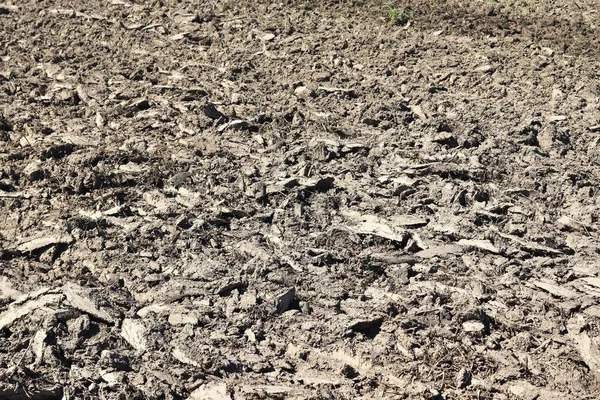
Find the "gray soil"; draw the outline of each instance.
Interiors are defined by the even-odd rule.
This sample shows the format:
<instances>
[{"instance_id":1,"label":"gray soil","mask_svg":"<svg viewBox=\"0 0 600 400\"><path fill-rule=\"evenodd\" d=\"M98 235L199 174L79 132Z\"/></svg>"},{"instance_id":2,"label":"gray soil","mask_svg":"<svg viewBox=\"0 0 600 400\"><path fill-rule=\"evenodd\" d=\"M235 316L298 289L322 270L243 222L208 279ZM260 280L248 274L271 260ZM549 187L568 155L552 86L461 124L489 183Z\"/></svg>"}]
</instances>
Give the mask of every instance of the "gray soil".
<instances>
[{"instance_id":1,"label":"gray soil","mask_svg":"<svg viewBox=\"0 0 600 400\"><path fill-rule=\"evenodd\" d=\"M396 6L406 9L407 20L394 25L381 2L129 0L26 0L0 6L0 399L478 399L571 400L600 398L600 193L600 1L408 1Z\"/></svg>"}]
</instances>

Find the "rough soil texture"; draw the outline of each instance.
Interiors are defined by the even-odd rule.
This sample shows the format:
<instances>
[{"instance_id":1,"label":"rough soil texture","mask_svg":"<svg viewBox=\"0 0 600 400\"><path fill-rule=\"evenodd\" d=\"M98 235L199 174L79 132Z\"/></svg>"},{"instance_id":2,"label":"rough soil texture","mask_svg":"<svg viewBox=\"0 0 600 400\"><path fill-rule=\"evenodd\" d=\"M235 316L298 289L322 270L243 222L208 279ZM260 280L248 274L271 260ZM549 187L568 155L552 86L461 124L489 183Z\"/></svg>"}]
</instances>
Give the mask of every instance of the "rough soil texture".
<instances>
[{"instance_id":1,"label":"rough soil texture","mask_svg":"<svg viewBox=\"0 0 600 400\"><path fill-rule=\"evenodd\" d=\"M600 90L598 1L408 1L410 25L390 26L382 4L306 1L275 3L200 1L37 1L0 5L0 399L527 399L595 399L600 397L600 224Z\"/></svg>"}]
</instances>

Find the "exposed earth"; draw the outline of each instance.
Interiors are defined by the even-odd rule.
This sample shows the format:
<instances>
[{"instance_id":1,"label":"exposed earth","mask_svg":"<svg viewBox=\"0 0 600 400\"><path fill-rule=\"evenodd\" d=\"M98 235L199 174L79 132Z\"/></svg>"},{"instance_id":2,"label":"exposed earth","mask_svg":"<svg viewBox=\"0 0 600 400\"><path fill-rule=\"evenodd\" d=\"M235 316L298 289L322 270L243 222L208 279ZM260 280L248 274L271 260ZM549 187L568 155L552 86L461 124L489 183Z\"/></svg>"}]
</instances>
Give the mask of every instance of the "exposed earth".
<instances>
[{"instance_id":1,"label":"exposed earth","mask_svg":"<svg viewBox=\"0 0 600 400\"><path fill-rule=\"evenodd\" d=\"M412 0L386 6L383 2L253 1L26 0L0 6L0 399L490 399L559 400L600 398L600 39L600 1L439 1Z\"/></svg>"}]
</instances>

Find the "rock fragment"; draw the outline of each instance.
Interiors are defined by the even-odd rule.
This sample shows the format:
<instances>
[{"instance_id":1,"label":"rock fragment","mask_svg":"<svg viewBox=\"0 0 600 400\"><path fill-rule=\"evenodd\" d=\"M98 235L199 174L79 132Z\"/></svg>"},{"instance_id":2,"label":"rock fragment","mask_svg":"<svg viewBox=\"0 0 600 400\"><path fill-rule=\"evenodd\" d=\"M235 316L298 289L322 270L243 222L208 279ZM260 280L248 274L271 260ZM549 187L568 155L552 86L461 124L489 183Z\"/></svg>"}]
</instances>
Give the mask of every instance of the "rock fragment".
<instances>
[{"instance_id":1,"label":"rock fragment","mask_svg":"<svg viewBox=\"0 0 600 400\"><path fill-rule=\"evenodd\" d=\"M260 38L261 41L266 42L273 40L275 38L275 34L271 33L267 33L263 35Z\"/></svg>"},{"instance_id":2,"label":"rock fragment","mask_svg":"<svg viewBox=\"0 0 600 400\"><path fill-rule=\"evenodd\" d=\"M122 323L121 330L121 335L135 350L140 351L144 351L148 348L147 337L147 329L143 322L139 320L135 319L124 319Z\"/></svg>"},{"instance_id":3,"label":"rock fragment","mask_svg":"<svg viewBox=\"0 0 600 400\"><path fill-rule=\"evenodd\" d=\"M222 382L217 382L215 383L209 383L202 385L191 393L187 400L232 400L232 398L227 387L226 383Z\"/></svg>"},{"instance_id":4,"label":"rock fragment","mask_svg":"<svg viewBox=\"0 0 600 400\"><path fill-rule=\"evenodd\" d=\"M415 256L427 259L435 257L441 257L449 255L462 254L463 250L461 246L454 244L444 244L442 245L436 246L425 249L415 253Z\"/></svg>"},{"instance_id":5,"label":"rock fragment","mask_svg":"<svg viewBox=\"0 0 600 400\"><path fill-rule=\"evenodd\" d=\"M296 88L295 88L294 92L296 96L301 97L309 97L313 95L313 93L308 87L304 86L300 86Z\"/></svg>"}]
</instances>

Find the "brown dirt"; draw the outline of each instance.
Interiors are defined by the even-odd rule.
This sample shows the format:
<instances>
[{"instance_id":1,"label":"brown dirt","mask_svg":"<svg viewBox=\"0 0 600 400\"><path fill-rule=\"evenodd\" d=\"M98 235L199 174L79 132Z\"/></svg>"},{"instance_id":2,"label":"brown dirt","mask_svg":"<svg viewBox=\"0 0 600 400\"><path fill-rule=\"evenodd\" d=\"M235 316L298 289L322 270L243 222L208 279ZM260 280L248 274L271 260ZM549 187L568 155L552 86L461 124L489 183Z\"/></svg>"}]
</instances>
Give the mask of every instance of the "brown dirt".
<instances>
[{"instance_id":1,"label":"brown dirt","mask_svg":"<svg viewBox=\"0 0 600 400\"><path fill-rule=\"evenodd\" d=\"M600 311L599 214L600 158L599 1L406 1L396 5L410 9L410 25L391 26L381 3L294 1L270 4L241 1L28 1L0 8L0 399L75 399L594 399L600 397Z\"/></svg>"}]
</instances>

